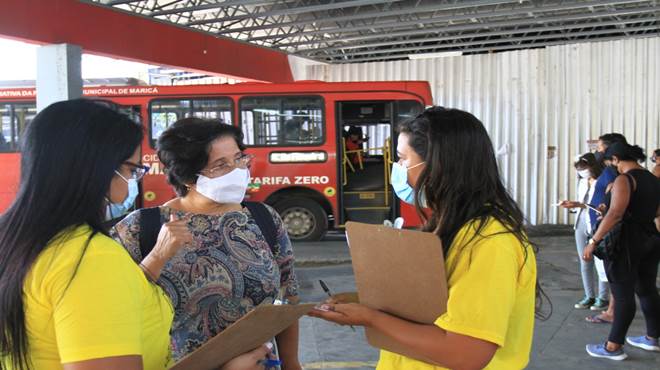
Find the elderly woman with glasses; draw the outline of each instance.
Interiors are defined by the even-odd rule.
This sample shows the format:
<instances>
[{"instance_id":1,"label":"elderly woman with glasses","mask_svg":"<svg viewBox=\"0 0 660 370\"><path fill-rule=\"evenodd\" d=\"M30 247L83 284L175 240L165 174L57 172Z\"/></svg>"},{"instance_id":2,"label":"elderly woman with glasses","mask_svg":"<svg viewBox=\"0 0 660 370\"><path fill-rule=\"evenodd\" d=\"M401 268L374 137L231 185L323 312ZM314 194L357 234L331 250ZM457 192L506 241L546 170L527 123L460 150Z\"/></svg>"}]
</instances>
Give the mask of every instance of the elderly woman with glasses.
<instances>
[{"instance_id":1,"label":"elderly woman with glasses","mask_svg":"<svg viewBox=\"0 0 660 370\"><path fill-rule=\"evenodd\" d=\"M175 123L162 133L157 143L158 155L165 168L169 183L173 186L178 196L157 208L161 226L152 239L156 246L185 241L186 246L171 253L147 253L146 210L134 211L115 226L111 234L170 296L174 306L174 321L171 332L173 356L177 360L195 350L260 304L278 299L293 303L297 302L297 281L293 268L294 258L291 244L281 219L272 208L261 204L261 215L253 214L254 208L242 202L250 179L249 166L252 157L243 153L242 132L235 127L217 122L195 118L186 118ZM283 370L301 369L298 359L298 325L294 324L275 338ZM264 215L268 218L270 227L262 228Z\"/></svg>"}]
</instances>

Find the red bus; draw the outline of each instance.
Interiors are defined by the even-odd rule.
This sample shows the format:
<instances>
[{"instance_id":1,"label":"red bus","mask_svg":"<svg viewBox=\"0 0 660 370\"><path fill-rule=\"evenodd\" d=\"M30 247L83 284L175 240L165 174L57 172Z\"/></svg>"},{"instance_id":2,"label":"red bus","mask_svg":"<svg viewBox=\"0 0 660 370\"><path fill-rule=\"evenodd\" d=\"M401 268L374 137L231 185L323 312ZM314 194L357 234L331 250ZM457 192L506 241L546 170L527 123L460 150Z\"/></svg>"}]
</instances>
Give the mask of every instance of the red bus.
<instances>
[{"instance_id":1,"label":"red bus","mask_svg":"<svg viewBox=\"0 0 660 370\"><path fill-rule=\"evenodd\" d=\"M330 228L340 228L347 220L376 223L402 215L411 225L418 221L413 208L396 200L389 184L390 166L396 152L396 137L394 130L398 122L420 113L426 105L433 104L429 84L423 81L331 83L310 81L287 84L245 83L230 85L164 86L109 86L84 88L84 97L105 101L142 123L147 133L143 145L143 162L152 168L143 181L139 206L148 207L162 204L173 197L174 193L166 180L154 149L155 142L161 132L178 119L191 116L213 119L239 126L244 133L247 152L255 155L251 170L251 178L247 199L268 203L279 211L293 240L317 240ZM8 207L15 195L19 176L19 141L21 132L36 113L34 89L0 89L0 116L2 120L2 134L0 138L0 212ZM344 141L348 131L360 133L365 142L356 150L354 144L348 151Z\"/></svg>"}]
</instances>

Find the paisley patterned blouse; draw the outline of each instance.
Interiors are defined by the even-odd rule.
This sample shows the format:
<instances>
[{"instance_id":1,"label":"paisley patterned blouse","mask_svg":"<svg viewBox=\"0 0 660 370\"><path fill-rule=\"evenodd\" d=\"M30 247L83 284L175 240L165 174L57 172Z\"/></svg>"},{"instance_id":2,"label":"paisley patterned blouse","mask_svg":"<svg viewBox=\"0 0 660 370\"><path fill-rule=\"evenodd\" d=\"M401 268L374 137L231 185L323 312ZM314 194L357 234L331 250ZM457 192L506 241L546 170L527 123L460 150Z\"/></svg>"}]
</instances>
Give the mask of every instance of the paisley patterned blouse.
<instances>
[{"instance_id":1,"label":"paisley patterned blouse","mask_svg":"<svg viewBox=\"0 0 660 370\"><path fill-rule=\"evenodd\" d=\"M277 245L271 250L256 222L247 209L229 212L219 216L186 213L163 206L160 210L162 223L167 222L172 212L179 217L190 216L189 227L194 240L194 246L185 247L165 265L158 282L170 297L175 309L174 321L171 333L173 357L178 360L196 349L264 301L270 302L282 292L283 298L297 297L298 284L294 271L294 258L291 244L280 217L272 208L267 206L274 219L277 230ZM137 263L143 259L139 248L140 225L140 213L136 211L130 214L111 230L112 237L125 247Z\"/></svg>"}]
</instances>

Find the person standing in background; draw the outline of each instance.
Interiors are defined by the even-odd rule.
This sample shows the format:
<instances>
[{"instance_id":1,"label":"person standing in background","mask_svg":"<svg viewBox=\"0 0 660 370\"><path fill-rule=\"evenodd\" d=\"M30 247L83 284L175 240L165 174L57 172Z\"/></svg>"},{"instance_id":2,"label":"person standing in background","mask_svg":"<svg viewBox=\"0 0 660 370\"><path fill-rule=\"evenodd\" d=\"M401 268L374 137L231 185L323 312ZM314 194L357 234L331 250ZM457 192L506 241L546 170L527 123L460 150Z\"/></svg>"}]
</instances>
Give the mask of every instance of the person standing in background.
<instances>
[{"instance_id":1,"label":"person standing in background","mask_svg":"<svg viewBox=\"0 0 660 370\"><path fill-rule=\"evenodd\" d=\"M659 162L660 156L660 149L655 149L651 158L651 159L654 164L655 165L651 168L651 172L658 178L660 178L660 160Z\"/></svg>"},{"instance_id":2,"label":"person standing in background","mask_svg":"<svg viewBox=\"0 0 660 370\"><path fill-rule=\"evenodd\" d=\"M654 166L650 169L652 173L656 176L656 178L660 179L660 149L655 149L651 158L651 159L654 164ZM655 219L656 228L660 233L660 216Z\"/></svg>"},{"instance_id":3,"label":"person standing in background","mask_svg":"<svg viewBox=\"0 0 660 370\"><path fill-rule=\"evenodd\" d=\"M614 318L607 343L586 345L586 351L593 357L622 360L628 356L623 350L624 343L646 350L660 352L660 296L656 287L656 280L660 258L660 250L653 241L659 236L653 220L660 215L660 181L640 164L646 157L640 147L618 142L611 145L606 152L606 157L620 175L616 179L606 202L608 210L585 250L583 258L587 260L591 259L598 245L616 226L620 224L619 238L614 247L605 252L605 266L612 293L616 299ZM635 294L639 299L646 323L646 335L635 337L625 337L636 312Z\"/></svg>"},{"instance_id":4,"label":"person standing in background","mask_svg":"<svg viewBox=\"0 0 660 370\"><path fill-rule=\"evenodd\" d=\"M609 295L607 283L598 278L598 298L594 291L595 280L594 261L586 261L581 258L591 236L591 223L588 214L589 207L594 191L596 180L600 175L602 171L602 164L596 161L596 157L592 152L581 155L574 165L578 175L578 197L579 201L571 201L565 200L560 203L560 207L578 209L575 225L575 237L584 291L585 295L583 299L575 303L574 307L578 309L590 309L594 311L602 310L607 308L609 304L608 295Z\"/></svg>"},{"instance_id":5,"label":"person standing in background","mask_svg":"<svg viewBox=\"0 0 660 370\"><path fill-rule=\"evenodd\" d=\"M594 192L591 202L594 206L599 207L605 203L606 199L606 195L609 191L617 175L616 171L609 165L609 161L605 161L605 153L608 147L617 142L627 143L625 136L618 133L609 133L600 136L597 145L597 151L595 152L596 160L604 166L604 170L598 178L595 185ZM607 310L596 315L588 316L586 320L592 323L610 323L613 321L615 300L611 294ZM591 236L595 232L601 216L596 210L589 209L589 218L592 229L590 231ZM595 266L599 267L598 262Z\"/></svg>"}]
</instances>

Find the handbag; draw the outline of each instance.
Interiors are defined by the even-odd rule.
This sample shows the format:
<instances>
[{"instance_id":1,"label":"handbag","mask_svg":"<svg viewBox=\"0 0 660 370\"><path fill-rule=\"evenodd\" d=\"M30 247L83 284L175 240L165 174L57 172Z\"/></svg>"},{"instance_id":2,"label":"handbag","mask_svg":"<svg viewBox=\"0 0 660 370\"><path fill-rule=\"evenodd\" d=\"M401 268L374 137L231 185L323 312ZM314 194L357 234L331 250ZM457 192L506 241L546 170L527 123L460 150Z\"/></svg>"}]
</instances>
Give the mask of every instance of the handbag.
<instances>
[{"instance_id":1,"label":"handbag","mask_svg":"<svg viewBox=\"0 0 660 370\"><path fill-rule=\"evenodd\" d=\"M603 260L615 260L620 253L622 248L622 236L624 232L624 224L629 217L629 213L626 208L626 212L621 220L610 229L599 242L596 247L593 254L597 257ZM628 207L630 206L630 202L632 199L632 195L634 192L634 186L631 178L629 174L623 174L627 178L630 185L630 189Z\"/></svg>"}]
</instances>

